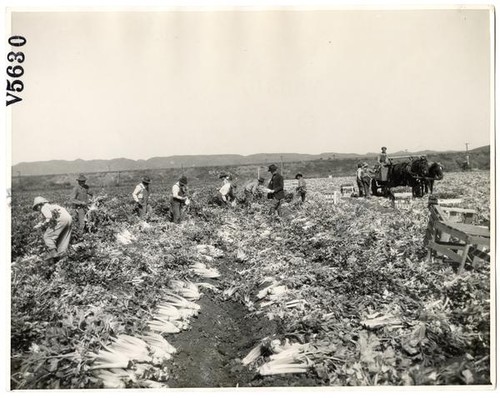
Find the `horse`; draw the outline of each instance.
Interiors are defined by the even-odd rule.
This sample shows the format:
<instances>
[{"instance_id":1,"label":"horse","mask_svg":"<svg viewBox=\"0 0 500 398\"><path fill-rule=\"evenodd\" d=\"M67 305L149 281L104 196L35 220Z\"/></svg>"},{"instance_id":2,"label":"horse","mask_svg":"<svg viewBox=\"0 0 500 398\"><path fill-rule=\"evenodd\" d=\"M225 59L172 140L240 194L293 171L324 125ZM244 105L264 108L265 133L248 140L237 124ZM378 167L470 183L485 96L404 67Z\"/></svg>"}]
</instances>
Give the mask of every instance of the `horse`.
<instances>
[{"instance_id":1,"label":"horse","mask_svg":"<svg viewBox=\"0 0 500 398\"><path fill-rule=\"evenodd\" d=\"M433 189L434 181L437 180L442 180L443 178L443 173L444 167L441 163L437 162L432 162L429 166L428 178L424 180L424 184L423 188L425 192L425 194L429 193L431 194L433 193Z\"/></svg>"},{"instance_id":2,"label":"horse","mask_svg":"<svg viewBox=\"0 0 500 398\"><path fill-rule=\"evenodd\" d=\"M422 187L422 182L428 177L429 169L428 161L425 156L421 156L421 157L404 162L389 165L388 176L388 180L382 186L384 196L387 196L394 201L394 196L391 191L391 188L402 186L410 186L412 189L412 193L413 197L422 197L424 194Z\"/></svg>"}]
</instances>

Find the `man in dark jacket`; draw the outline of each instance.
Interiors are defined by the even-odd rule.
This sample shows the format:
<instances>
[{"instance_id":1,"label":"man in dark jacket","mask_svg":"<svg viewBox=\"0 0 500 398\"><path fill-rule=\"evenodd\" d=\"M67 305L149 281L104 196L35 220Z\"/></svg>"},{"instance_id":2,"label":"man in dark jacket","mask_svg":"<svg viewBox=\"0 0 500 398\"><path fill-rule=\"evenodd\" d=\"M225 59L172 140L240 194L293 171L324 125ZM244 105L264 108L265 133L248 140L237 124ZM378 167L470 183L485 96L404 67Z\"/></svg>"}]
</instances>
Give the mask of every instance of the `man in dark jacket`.
<instances>
[{"instance_id":1,"label":"man in dark jacket","mask_svg":"<svg viewBox=\"0 0 500 398\"><path fill-rule=\"evenodd\" d=\"M86 182L86 177L81 173L77 179L79 185L74 188L71 195L71 202L77 214L78 224L78 229L80 232L84 232L85 222L85 216L88 209L90 199L93 195L89 192L89 188Z\"/></svg>"},{"instance_id":2,"label":"man in dark jacket","mask_svg":"<svg viewBox=\"0 0 500 398\"><path fill-rule=\"evenodd\" d=\"M268 214L274 214L276 211L281 218L282 213L281 210L281 205L284 198L284 185L283 178L277 170L278 170L276 165L273 164L269 166L268 171L272 173L271 179L268 185L268 189L270 190L267 197L273 201Z\"/></svg>"}]
</instances>

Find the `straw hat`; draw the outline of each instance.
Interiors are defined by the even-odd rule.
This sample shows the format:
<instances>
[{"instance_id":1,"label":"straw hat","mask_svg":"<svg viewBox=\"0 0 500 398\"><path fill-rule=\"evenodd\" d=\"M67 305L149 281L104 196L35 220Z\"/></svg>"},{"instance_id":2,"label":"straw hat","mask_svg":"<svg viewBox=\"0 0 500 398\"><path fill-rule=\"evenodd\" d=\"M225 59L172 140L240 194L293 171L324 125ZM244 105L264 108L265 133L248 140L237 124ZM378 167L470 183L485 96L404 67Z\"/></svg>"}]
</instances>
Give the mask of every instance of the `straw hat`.
<instances>
[{"instance_id":1,"label":"straw hat","mask_svg":"<svg viewBox=\"0 0 500 398\"><path fill-rule=\"evenodd\" d=\"M43 197L40 196L36 197L35 197L32 209L35 210L36 206L38 206L40 204L49 203L49 201Z\"/></svg>"}]
</instances>

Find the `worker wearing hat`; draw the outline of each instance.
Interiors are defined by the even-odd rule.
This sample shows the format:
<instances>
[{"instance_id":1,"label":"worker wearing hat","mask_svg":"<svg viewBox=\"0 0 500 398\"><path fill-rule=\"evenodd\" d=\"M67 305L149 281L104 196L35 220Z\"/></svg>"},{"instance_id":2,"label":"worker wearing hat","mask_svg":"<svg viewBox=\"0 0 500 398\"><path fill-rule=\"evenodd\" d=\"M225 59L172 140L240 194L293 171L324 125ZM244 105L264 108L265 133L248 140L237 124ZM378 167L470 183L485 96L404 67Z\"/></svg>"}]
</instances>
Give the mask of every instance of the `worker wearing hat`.
<instances>
[{"instance_id":1,"label":"worker wearing hat","mask_svg":"<svg viewBox=\"0 0 500 398\"><path fill-rule=\"evenodd\" d=\"M245 185L244 190L245 200L245 204L249 205L253 200L254 198L258 198L262 196L262 190L264 181L265 181L263 177L260 177L256 180L251 181Z\"/></svg>"},{"instance_id":2,"label":"worker wearing hat","mask_svg":"<svg viewBox=\"0 0 500 398\"><path fill-rule=\"evenodd\" d=\"M359 197L365 196L364 195L364 189L362 180L363 176L363 163L361 162L357 164L356 177L356 182L358 187L359 193Z\"/></svg>"},{"instance_id":3,"label":"worker wearing hat","mask_svg":"<svg viewBox=\"0 0 500 398\"><path fill-rule=\"evenodd\" d=\"M185 206L189 204L189 200L187 196L188 189L187 185L188 181L186 176L181 176L177 182L172 186L172 195L170 199L170 213L172 222L178 224L182 221L183 209Z\"/></svg>"},{"instance_id":4,"label":"worker wearing hat","mask_svg":"<svg viewBox=\"0 0 500 398\"><path fill-rule=\"evenodd\" d=\"M65 256L68 248L71 235L72 217L66 209L56 204L49 203L49 201L43 197L39 196L34 199L33 208L34 211L39 211L43 219L43 220L34 226L34 229L45 229L43 237L44 242L48 249L48 253L45 259L50 260L57 259Z\"/></svg>"},{"instance_id":5,"label":"worker wearing hat","mask_svg":"<svg viewBox=\"0 0 500 398\"><path fill-rule=\"evenodd\" d=\"M148 209L149 204L150 188L151 179L147 176L146 176L142 178L142 181L135 188L132 194L135 203L134 212L137 215L142 218L147 216L149 208Z\"/></svg>"},{"instance_id":6,"label":"worker wearing hat","mask_svg":"<svg viewBox=\"0 0 500 398\"><path fill-rule=\"evenodd\" d=\"M282 214L281 209L281 205L284 198L284 183L283 178L279 172L277 166L272 163L268 168L268 172L272 172L272 176L269 182L268 187L269 191L268 196L269 199L272 199L272 203L269 210L269 214L274 214L277 212L280 218Z\"/></svg>"},{"instance_id":7,"label":"worker wearing hat","mask_svg":"<svg viewBox=\"0 0 500 398\"><path fill-rule=\"evenodd\" d=\"M307 190L306 186L306 182L301 173L297 173L295 177L298 181L298 185L296 189L297 193L299 194L301 198L301 202L304 203L305 201L306 194Z\"/></svg>"},{"instance_id":8,"label":"worker wearing hat","mask_svg":"<svg viewBox=\"0 0 500 398\"><path fill-rule=\"evenodd\" d=\"M386 152L387 149L384 145L381 149L381 153L378 156L377 160L380 172L380 180L383 181L387 181L390 162L390 160Z\"/></svg>"},{"instance_id":9,"label":"worker wearing hat","mask_svg":"<svg viewBox=\"0 0 500 398\"><path fill-rule=\"evenodd\" d=\"M368 162L367 164L366 162L362 164L361 183L362 184L363 192L365 198L370 198L370 193L371 175L371 171L369 168Z\"/></svg>"},{"instance_id":10,"label":"worker wearing hat","mask_svg":"<svg viewBox=\"0 0 500 398\"><path fill-rule=\"evenodd\" d=\"M83 233L85 226L85 216L87 212L90 200L93 195L89 191L89 187L86 183L87 179L83 174L80 174L76 180L78 184L72 191L70 199L77 216L78 228L79 233Z\"/></svg>"},{"instance_id":11,"label":"worker wearing hat","mask_svg":"<svg viewBox=\"0 0 500 398\"><path fill-rule=\"evenodd\" d=\"M232 176L226 173L222 173L219 177L222 181L222 186L219 190L219 199L225 204L236 204L235 199L234 188L232 180L233 180Z\"/></svg>"}]
</instances>

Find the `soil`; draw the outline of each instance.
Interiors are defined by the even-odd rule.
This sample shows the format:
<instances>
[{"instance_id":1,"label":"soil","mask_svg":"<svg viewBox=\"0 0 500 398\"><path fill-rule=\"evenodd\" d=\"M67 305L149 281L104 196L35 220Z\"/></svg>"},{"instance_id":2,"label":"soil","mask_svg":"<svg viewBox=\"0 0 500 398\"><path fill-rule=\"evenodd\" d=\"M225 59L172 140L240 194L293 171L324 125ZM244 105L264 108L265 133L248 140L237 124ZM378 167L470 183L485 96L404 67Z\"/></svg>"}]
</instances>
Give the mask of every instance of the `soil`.
<instances>
[{"instance_id":1,"label":"soil","mask_svg":"<svg viewBox=\"0 0 500 398\"><path fill-rule=\"evenodd\" d=\"M242 304L232 301L219 301L213 293L208 293L197 302L202 307L198 319L191 319L191 329L174 335L170 335L168 341L178 350L169 366L169 377L168 384L170 388L206 388L229 387L268 387L317 386L325 384L313 374L273 376L262 377L255 370L241 364L241 359L264 338L275 334L280 327L277 323L261 316L257 317L251 316Z\"/></svg>"},{"instance_id":2,"label":"soil","mask_svg":"<svg viewBox=\"0 0 500 398\"><path fill-rule=\"evenodd\" d=\"M169 377L168 384L170 388L206 388L229 387L262 387L313 386L324 385L323 381L318 379L314 374L294 374L261 377L256 370L242 365L241 360L264 338L283 333L283 326L277 321L272 321L261 314L257 315L251 314L241 302L229 299L225 300L221 299L221 293L204 290L204 296L197 302L201 307L200 314L190 322L191 328L178 334L173 334L168 336L169 343L176 347L177 351L169 365ZM236 271L228 267L229 259L222 259L218 264L214 264L221 274L227 277ZM208 282L217 285L217 281L213 280Z\"/></svg>"},{"instance_id":3,"label":"soil","mask_svg":"<svg viewBox=\"0 0 500 398\"><path fill-rule=\"evenodd\" d=\"M191 329L170 337L169 341L178 351L170 365L170 378L168 383L170 387L233 387L240 386L250 383L255 375L255 371L242 366L238 360L243 358L262 338L272 335L276 332L277 325L273 322L260 320L254 317L245 317L248 313L243 305L232 301L218 301L213 293L208 293L197 302L201 307L201 311L197 319L191 321Z\"/></svg>"}]
</instances>

